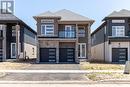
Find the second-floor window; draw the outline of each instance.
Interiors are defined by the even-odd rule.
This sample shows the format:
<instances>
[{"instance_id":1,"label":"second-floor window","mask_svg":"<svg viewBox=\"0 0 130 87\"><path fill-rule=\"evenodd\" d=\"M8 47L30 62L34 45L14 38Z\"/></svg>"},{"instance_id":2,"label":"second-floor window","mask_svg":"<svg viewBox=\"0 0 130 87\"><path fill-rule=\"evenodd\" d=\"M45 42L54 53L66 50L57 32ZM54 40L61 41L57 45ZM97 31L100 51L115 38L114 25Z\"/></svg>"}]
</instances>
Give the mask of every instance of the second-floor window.
<instances>
[{"instance_id":1,"label":"second-floor window","mask_svg":"<svg viewBox=\"0 0 130 87\"><path fill-rule=\"evenodd\" d=\"M16 31L15 26L12 26L12 37L15 37L16 35Z\"/></svg>"},{"instance_id":2,"label":"second-floor window","mask_svg":"<svg viewBox=\"0 0 130 87\"><path fill-rule=\"evenodd\" d=\"M45 24L41 25L41 34L47 36L54 36L54 24Z\"/></svg>"},{"instance_id":3,"label":"second-floor window","mask_svg":"<svg viewBox=\"0 0 130 87\"><path fill-rule=\"evenodd\" d=\"M112 26L112 36L117 37L121 37L125 36L125 26Z\"/></svg>"},{"instance_id":4,"label":"second-floor window","mask_svg":"<svg viewBox=\"0 0 130 87\"><path fill-rule=\"evenodd\" d=\"M78 30L78 37L85 37L85 27L79 27Z\"/></svg>"},{"instance_id":5,"label":"second-floor window","mask_svg":"<svg viewBox=\"0 0 130 87\"><path fill-rule=\"evenodd\" d=\"M73 26L68 25L66 26L65 27L65 37L75 37L75 32L73 28L71 27Z\"/></svg>"}]
</instances>

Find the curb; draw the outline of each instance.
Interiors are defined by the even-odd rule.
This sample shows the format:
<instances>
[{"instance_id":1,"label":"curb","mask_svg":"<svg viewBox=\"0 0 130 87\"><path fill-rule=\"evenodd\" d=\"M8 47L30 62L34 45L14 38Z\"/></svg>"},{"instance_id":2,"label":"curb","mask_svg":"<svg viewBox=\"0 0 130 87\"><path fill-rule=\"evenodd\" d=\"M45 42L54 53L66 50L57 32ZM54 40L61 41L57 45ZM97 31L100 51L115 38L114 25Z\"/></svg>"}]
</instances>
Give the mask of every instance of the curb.
<instances>
[{"instance_id":1,"label":"curb","mask_svg":"<svg viewBox=\"0 0 130 87\"><path fill-rule=\"evenodd\" d=\"M123 73L123 71L121 70L116 71L112 70L0 70L0 72L11 73L55 73L53 74L58 73L64 73L62 74L66 73L75 74L73 73L77 74L81 74L92 73L96 72L94 73L99 72L108 72L119 73Z\"/></svg>"},{"instance_id":2,"label":"curb","mask_svg":"<svg viewBox=\"0 0 130 87\"><path fill-rule=\"evenodd\" d=\"M0 84L130 84L130 81L118 82L114 81L116 82L101 82L87 81L0 81Z\"/></svg>"}]
</instances>

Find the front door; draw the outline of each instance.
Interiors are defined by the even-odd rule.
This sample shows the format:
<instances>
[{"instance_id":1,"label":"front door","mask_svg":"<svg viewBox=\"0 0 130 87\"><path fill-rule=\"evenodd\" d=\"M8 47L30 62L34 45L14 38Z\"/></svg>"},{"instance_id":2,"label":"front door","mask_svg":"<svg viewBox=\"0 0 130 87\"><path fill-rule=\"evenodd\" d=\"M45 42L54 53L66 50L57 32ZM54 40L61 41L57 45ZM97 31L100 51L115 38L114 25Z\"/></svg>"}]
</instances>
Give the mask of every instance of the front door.
<instances>
[{"instance_id":1,"label":"front door","mask_svg":"<svg viewBox=\"0 0 130 87\"><path fill-rule=\"evenodd\" d=\"M11 43L11 58L16 58L16 43Z\"/></svg>"}]
</instances>

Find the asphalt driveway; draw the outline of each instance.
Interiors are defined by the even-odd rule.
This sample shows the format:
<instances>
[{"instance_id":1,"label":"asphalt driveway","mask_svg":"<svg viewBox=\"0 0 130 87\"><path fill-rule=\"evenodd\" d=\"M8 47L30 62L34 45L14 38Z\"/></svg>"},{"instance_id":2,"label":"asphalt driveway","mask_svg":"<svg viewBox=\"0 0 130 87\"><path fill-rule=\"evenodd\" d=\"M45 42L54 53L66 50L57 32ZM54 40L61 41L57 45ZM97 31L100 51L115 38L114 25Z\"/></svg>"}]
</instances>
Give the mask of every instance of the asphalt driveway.
<instances>
[{"instance_id":1,"label":"asphalt driveway","mask_svg":"<svg viewBox=\"0 0 130 87\"><path fill-rule=\"evenodd\" d=\"M4 76L0 77L0 81L86 81L85 75L83 74L72 74L67 73L63 74L57 73L50 74L52 73L46 74L48 73L6 73Z\"/></svg>"}]
</instances>

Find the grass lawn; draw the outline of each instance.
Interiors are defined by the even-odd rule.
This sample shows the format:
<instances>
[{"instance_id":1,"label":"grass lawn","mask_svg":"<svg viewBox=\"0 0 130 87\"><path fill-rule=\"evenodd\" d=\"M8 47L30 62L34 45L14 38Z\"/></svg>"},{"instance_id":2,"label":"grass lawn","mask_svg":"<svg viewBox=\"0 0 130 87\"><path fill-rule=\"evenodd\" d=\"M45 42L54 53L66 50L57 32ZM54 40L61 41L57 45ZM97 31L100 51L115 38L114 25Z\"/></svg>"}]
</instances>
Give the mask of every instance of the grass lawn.
<instances>
[{"instance_id":1,"label":"grass lawn","mask_svg":"<svg viewBox=\"0 0 130 87\"><path fill-rule=\"evenodd\" d=\"M100 81L107 80L105 81L110 80L122 80L120 79L130 80L130 75L129 74L117 73L103 72L97 72L99 73L94 73L86 74L86 78L90 79L89 80L96 81Z\"/></svg>"},{"instance_id":2,"label":"grass lawn","mask_svg":"<svg viewBox=\"0 0 130 87\"><path fill-rule=\"evenodd\" d=\"M124 70L125 67L123 65L115 64L108 64L94 63L81 63L80 65L81 69L86 70Z\"/></svg>"}]
</instances>

